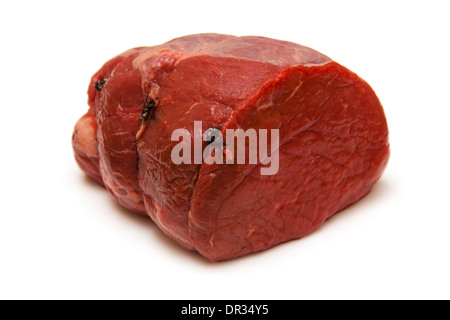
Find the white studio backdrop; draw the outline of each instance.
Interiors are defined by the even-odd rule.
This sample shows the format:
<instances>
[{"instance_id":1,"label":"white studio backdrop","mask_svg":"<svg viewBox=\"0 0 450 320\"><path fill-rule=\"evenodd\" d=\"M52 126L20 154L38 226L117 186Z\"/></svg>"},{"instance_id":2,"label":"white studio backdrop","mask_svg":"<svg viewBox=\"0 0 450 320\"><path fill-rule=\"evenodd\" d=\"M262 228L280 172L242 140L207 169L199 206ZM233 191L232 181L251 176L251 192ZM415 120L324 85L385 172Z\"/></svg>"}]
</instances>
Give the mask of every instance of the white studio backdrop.
<instances>
[{"instance_id":1,"label":"white studio backdrop","mask_svg":"<svg viewBox=\"0 0 450 320\"><path fill-rule=\"evenodd\" d=\"M5 1L0 4L0 28L1 32L0 73L2 114L0 118L1 148L0 184L2 197L0 213L0 298L87 299L105 298L170 299L372 299L450 298L450 268L449 147L450 89L449 1L274 1L77 1ZM85 177L77 167L71 150L71 133L76 122L87 110L87 86L92 75L110 58L132 47L156 45L179 36L206 32L265 36L294 42L314 48L357 73L372 86L384 106L389 125L392 156L384 176L366 198L332 218L314 233L301 240L289 242L268 251L221 263L210 263L195 253L186 251L164 236L149 219L136 216L118 206L107 192Z\"/></svg>"}]
</instances>

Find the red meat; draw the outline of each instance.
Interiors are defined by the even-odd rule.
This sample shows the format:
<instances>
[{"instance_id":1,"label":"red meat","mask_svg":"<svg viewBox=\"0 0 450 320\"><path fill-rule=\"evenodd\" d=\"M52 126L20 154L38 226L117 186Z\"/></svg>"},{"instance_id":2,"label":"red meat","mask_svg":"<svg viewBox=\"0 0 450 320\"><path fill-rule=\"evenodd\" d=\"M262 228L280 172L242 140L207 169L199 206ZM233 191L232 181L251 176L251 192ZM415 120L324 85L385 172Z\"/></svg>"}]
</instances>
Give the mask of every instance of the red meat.
<instances>
[{"instance_id":1,"label":"red meat","mask_svg":"<svg viewBox=\"0 0 450 320\"><path fill-rule=\"evenodd\" d=\"M366 195L381 175L389 158L388 130L382 106L370 86L354 73L314 50L293 43L258 37L238 37L210 34L183 37L155 47L132 49L106 63L93 77L89 89L89 111L76 125L73 142L77 162L86 173L105 185L121 205L137 213L148 214L165 233L186 248L196 250L212 261L228 259L269 248L279 243L302 237L319 227L327 218ZM194 121L202 121L204 130L215 127L225 134L227 129L279 129L279 169L276 175L260 175L261 163L253 164L174 164L170 153L177 142L170 139L175 129L184 128L194 137ZM141 125L142 108L150 101L154 102L150 119Z\"/></svg>"}]
</instances>

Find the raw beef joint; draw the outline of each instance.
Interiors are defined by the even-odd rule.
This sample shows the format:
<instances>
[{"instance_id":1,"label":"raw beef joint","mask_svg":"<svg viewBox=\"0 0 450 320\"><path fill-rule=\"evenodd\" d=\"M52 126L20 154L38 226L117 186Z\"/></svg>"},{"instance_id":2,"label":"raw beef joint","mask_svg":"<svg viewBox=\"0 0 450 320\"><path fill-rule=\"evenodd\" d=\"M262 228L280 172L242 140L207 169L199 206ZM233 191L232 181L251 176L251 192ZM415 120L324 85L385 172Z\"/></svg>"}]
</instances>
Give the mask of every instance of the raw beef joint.
<instances>
[{"instance_id":1,"label":"raw beef joint","mask_svg":"<svg viewBox=\"0 0 450 320\"><path fill-rule=\"evenodd\" d=\"M196 251L212 261L224 260L267 249L286 241L301 238L316 229L329 217L365 196L384 172L389 156L388 130L383 109L372 88L354 73L315 50L289 42L259 37L239 37L215 34L201 34L182 37L158 46L131 49L107 62L92 78L88 91L89 110L76 124L72 141L76 160L83 171L104 186L121 205L136 213L149 215L162 231L185 248ZM250 135L244 139L245 161L225 162L236 155L234 149L230 151L231 139L226 134L230 130L259 133L259 146L266 140L268 153L252 161ZM181 156L187 159L191 150L192 161L174 161L173 155L183 140ZM211 144L215 146L209 157L194 160L196 152L206 150ZM207 161L219 153L218 142L223 146L224 163ZM207 141L207 129L213 129L216 135ZM180 130L186 136L175 139L173 134ZM271 164L275 170L269 174L262 174ZM262 138L260 129L267 129L267 138ZM270 154L274 163L267 164ZM224 135L221 142L217 133ZM277 136L269 135L276 130ZM196 127L201 122L201 131Z\"/></svg>"}]
</instances>

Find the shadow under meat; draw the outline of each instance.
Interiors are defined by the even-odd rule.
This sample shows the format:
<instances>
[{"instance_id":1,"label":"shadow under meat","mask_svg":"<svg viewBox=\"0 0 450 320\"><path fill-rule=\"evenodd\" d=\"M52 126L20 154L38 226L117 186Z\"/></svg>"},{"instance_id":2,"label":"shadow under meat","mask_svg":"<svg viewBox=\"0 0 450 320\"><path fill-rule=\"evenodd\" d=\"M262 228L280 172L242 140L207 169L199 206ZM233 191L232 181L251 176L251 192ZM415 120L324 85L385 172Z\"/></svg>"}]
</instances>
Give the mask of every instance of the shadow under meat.
<instances>
[{"instance_id":1,"label":"shadow under meat","mask_svg":"<svg viewBox=\"0 0 450 320\"><path fill-rule=\"evenodd\" d=\"M267 250L220 262L212 262L205 258L195 251L188 250L182 247L175 241L165 235L161 229L153 222L149 216L137 214L123 207L119 204L111 197L110 199L116 211L123 217L134 224L142 228L148 229L157 240L164 246L172 251L175 255L182 255L205 266L222 266L231 264L247 259L258 257L264 254ZM327 225L345 216L356 214L361 214L364 206L369 206L373 202L379 201L388 193L392 192L394 189L392 182L387 179L380 179L375 185L369 193L361 199L355 203L342 210L325 221L323 225L311 233L299 239L291 240L275 246L272 250L294 241L299 241L315 233ZM105 188L89 177L85 176L84 181L89 187L94 188L102 189L107 192ZM148 245L153 245L150 240Z\"/></svg>"}]
</instances>

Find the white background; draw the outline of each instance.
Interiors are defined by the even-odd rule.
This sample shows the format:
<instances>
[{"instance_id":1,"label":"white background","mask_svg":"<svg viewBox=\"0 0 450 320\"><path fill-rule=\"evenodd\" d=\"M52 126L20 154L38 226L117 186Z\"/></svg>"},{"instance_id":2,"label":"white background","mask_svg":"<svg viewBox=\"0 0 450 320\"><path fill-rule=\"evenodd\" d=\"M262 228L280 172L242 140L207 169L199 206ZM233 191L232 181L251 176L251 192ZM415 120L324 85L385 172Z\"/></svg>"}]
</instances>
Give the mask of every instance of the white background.
<instances>
[{"instance_id":1,"label":"white background","mask_svg":"<svg viewBox=\"0 0 450 320\"><path fill-rule=\"evenodd\" d=\"M1 108L0 119L1 154L0 261L0 298L45 298L235 299L377 299L450 298L450 254L449 166L450 82L449 1L185 1L129 1L112 1L2 1L0 5L1 50L0 55ZM331 219L317 231L303 239L278 246L268 251L221 263L210 263L196 253L186 251L162 234L149 219L139 217L119 207L108 193L85 177L77 167L72 155L71 136L74 124L87 109L86 92L90 77L108 59L132 47L159 44L178 36L205 32L264 36L296 42L319 50L357 73L372 85L384 105L391 133L392 157L385 174L369 196Z\"/></svg>"}]
</instances>

